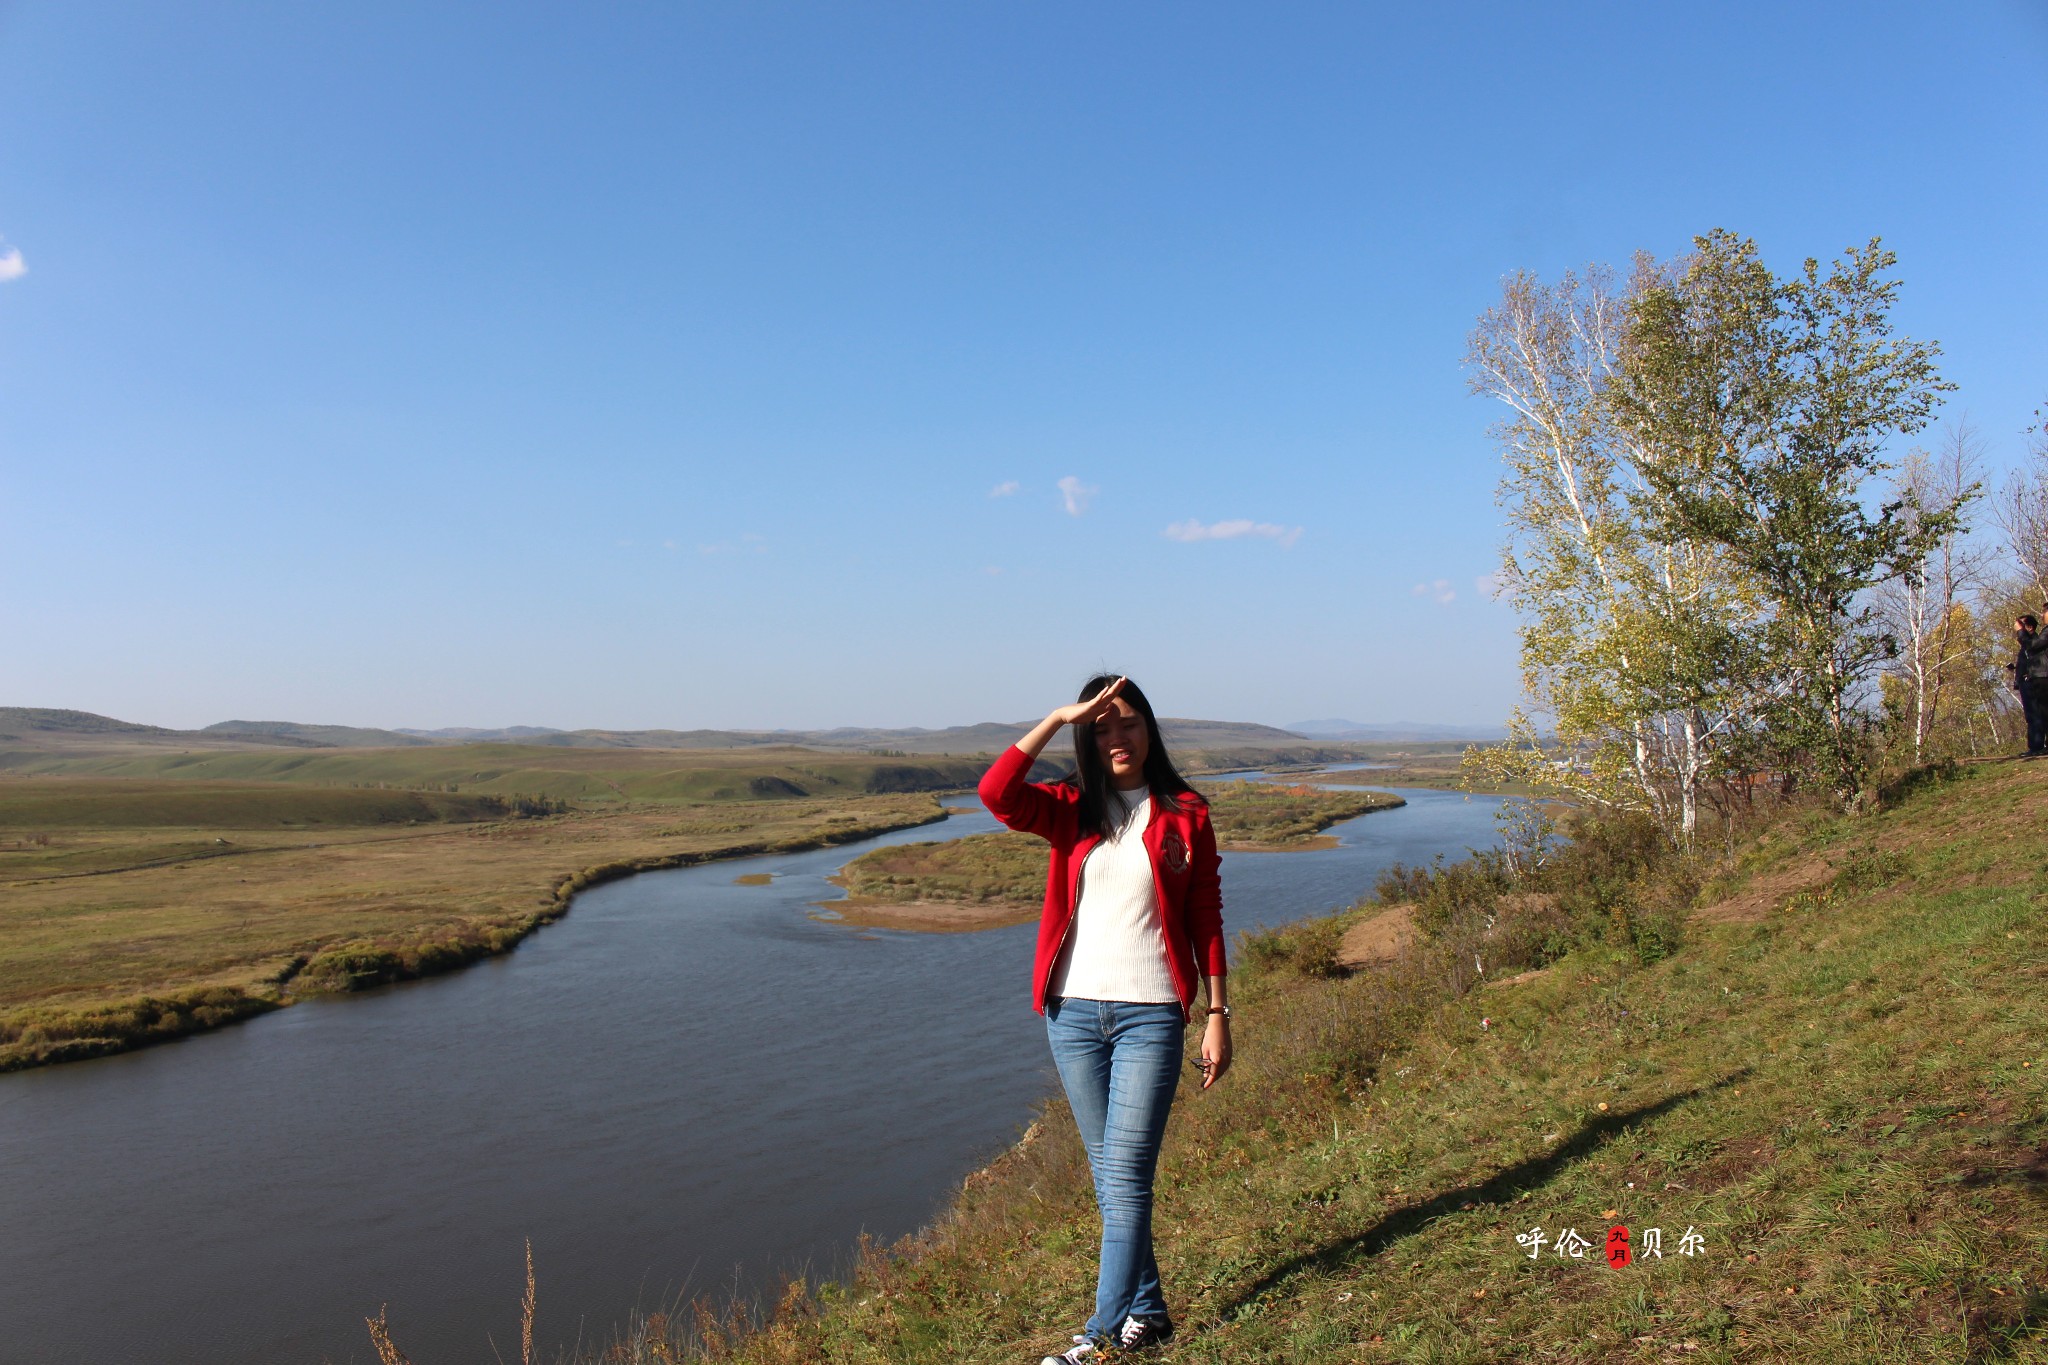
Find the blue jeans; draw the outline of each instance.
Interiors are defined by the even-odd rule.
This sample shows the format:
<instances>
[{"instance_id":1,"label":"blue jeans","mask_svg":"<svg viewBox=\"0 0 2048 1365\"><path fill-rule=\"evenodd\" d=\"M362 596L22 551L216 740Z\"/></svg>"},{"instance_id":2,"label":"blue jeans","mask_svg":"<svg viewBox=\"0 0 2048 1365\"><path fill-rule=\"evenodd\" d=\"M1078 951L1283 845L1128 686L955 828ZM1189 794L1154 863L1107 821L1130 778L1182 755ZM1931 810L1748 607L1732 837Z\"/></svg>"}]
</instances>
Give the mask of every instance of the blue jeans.
<instances>
[{"instance_id":1,"label":"blue jeans","mask_svg":"<svg viewBox=\"0 0 2048 1365\"><path fill-rule=\"evenodd\" d=\"M1166 1309L1151 1238L1154 1173L1183 1055L1185 1016L1179 1005L1064 998L1049 1001L1046 1014L1049 1045L1090 1162L1103 1227L1095 1313L1084 1330L1092 1336L1115 1333L1127 1316L1165 1317Z\"/></svg>"},{"instance_id":2,"label":"blue jeans","mask_svg":"<svg viewBox=\"0 0 2048 1365\"><path fill-rule=\"evenodd\" d=\"M2027 753L2048 752L2048 680L2026 680L2018 688L2027 732Z\"/></svg>"}]
</instances>

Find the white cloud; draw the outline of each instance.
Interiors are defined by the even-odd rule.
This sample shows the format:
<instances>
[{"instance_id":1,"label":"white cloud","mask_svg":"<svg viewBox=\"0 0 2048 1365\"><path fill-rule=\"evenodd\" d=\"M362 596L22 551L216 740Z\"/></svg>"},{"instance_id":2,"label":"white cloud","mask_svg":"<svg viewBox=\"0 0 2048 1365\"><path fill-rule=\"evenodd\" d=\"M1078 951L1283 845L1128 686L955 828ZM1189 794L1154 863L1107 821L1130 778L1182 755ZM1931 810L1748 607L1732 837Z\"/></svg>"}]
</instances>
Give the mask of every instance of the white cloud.
<instances>
[{"instance_id":1,"label":"white cloud","mask_svg":"<svg viewBox=\"0 0 2048 1365\"><path fill-rule=\"evenodd\" d=\"M1440 605L1447 605L1455 601L1457 594L1449 580L1440 578L1430 582L1422 582L1415 584L1411 590L1412 595L1430 598Z\"/></svg>"},{"instance_id":2,"label":"white cloud","mask_svg":"<svg viewBox=\"0 0 2048 1365\"><path fill-rule=\"evenodd\" d=\"M1169 525L1163 533L1167 538L1186 543L1208 540L1226 540L1249 536L1274 540L1282 548L1290 548L1303 534L1303 527L1291 527L1242 519L1225 520L1205 525L1195 518Z\"/></svg>"},{"instance_id":3,"label":"white cloud","mask_svg":"<svg viewBox=\"0 0 2048 1365\"><path fill-rule=\"evenodd\" d=\"M995 485L987 495L991 498L1002 498L1011 496L1021 491L1021 484L1014 480L1007 480Z\"/></svg>"},{"instance_id":4,"label":"white cloud","mask_svg":"<svg viewBox=\"0 0 2048 1365\"><path fill-rule=\"evenodd\" d=\"M8 282L18 279L27 273L27 268L22 254L18 248L8 248L0 257L0 282Z\"/></svg>"},{"instance_id":5,"label":"white cloud","mask_svg":"<svg viewBox=\"0 0 2048 1365\"><path fill-rule=\"evenodd\" d=\"M1475 591L1482 597L1489 599L1498 599L1504 595L1506 588L1505 578L1497 571L1479 575L1474 581Z\"/></svg>"},{"instance_id":6,"label":"white cloud","mask_svg":"<svg viewBox=\"0 0 2048 1365\"><path fill-rule=\"evenodd\" d=\"M699 543L696 548L701 555L711 556L748 552L758 554L767 552L765 538L758 533L742 533L737 541L724 541L712 543Z\"/></svg>"},{"instance_id":7,"label":"white cloud","mask_svg":"<svg viewBox=\"0 0 2048 1365\"><path fill-rule=\"evenodd\" d=\"M1078 517L1084 513L1093 497L1100 491L1098 487L1083 484L1079 478L1069 475L1060 479L1056 485L1062 495L1066 513Z\"/></svg>"}]
</instances>

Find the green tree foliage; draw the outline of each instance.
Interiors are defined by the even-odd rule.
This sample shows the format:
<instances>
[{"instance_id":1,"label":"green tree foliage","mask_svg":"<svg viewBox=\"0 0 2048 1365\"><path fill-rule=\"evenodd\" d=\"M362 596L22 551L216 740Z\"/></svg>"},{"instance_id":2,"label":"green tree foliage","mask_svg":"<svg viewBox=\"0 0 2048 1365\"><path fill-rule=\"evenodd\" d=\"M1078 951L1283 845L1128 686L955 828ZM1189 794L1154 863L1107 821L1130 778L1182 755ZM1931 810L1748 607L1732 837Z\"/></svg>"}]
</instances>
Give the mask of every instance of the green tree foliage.
<instances>
[{"instance_id":1,"label":"green tree foliage","mask_svg":"<svg viewBox=\"0 0 2048 1365\"><path fill-rule=\"evenodd\" d=\"M1798 275L1781 281L1761 262L1753 242L1719 230L1695 240L1695 250L1669 281L1650 286L1632 302L1626 359L1610 397L1620 425L1657 454L1642 470L1660 495L1653 513L1665 537L1693 537L1716 546L1766 597L1759 634L1771 683L1765 733L1788 771L1808 767L1844 800L1864 789L1870 753L1868 687L1877 667L1898 649L1868 594L1876 584L1917 574L1933 547L1954 529L1962 501L1907 511L1905 498L1868 506L1870 483L1888 473L1887 442L1925 427L1948 384L1937 376L1938 346L1893 335L1889 317L1900 283L1886 276L1896 259L1875 240L1825 269L1809 257Z\"/></svg>"},{"instance_id":2,"label":"green tree foliage","mask_svg":"<svg viewBox=\"0 0 2048 1365\"><path fill-rule=\"evenodd\" d=\"M1523 682L1533 709L1552 723L1547 735L1528 711L1514 714L1506 743L1471 754L1469 761L1491 780L1515 780L1601 806L1644 813L1688 839L1695 828L1703 785L1725 766L1723 754L1749 721L1753 643L1746 629L1763 601L1759 586L1714 541L1682 531L1663 505L1668 495L1649 467L1669 454L1618 423L1611 396L1625 362L1630 313L1636 301L1666 283L1666 271L1640 257L1627 283L1602 266L1548 285L1525 273L1506 280L1501 301L1480 318L1466 354L1474 389L1506 404L1512 415L1494 428L1507 470L1498 491L1510 537L1503 551L1502 589L1525 618L1520 633Z\"/></svg>"},{"instance_id":3,"label":"green tree foliage","mask_svg":"<svg viewBox=\"0 0 2048 1365\"><path fill-rule=\"evenodd\" d=\"M1503 589L1523 615L1521 665L1531 708L1512 717L1508 742L1467 756L1488 778L1515 778L1610 809L1645 813L1682 842L1691 840L1710 784L1747 792L1760 769L1786 780L1816 779L1845 799L1864 790L1878 715L1875 670L1899 648L1870 590L1893 580L1920 581L1933 551L1953 542L1969 489L1931 496L1925 479L1873 508L1872 488L1889 470L1887 442L1925 426L1947 385L1935 373L1936 346L1892 336L1893 257L1874 241L1823 270L1813 259L1784 281L1762 264L1753 243L1718 229L1670 264L1639 256L1626 280L1598 265L1551 284L1516 274L1473 332L1467 358L1474 389L1506 403L1512 415L1495 428L1506 468L1499 492L1510 534L1503 553Z\"/></svg>"}]
</instances>

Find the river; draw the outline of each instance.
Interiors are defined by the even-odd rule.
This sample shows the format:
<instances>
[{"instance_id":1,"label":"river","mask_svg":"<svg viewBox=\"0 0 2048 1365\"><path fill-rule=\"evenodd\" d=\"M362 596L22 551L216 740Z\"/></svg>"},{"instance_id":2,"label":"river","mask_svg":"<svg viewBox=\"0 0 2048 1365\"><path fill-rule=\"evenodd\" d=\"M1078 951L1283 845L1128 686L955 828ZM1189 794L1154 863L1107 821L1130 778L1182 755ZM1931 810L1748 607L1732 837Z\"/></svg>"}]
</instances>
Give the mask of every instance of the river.
<instances>
[{"instance_id":1,"label":"river","mask_svg":"<svg viewBox=\"0 0 2048 1365\"><path fill-rule=\"evenodd\" d=\"M452 975L343 1000L315 1000L208 1035L126 1055L0 1077L0 1362L165 1365L374 1361L362 1319L387 1301L395 1339L421 1365L516 1355L525 1238L534 1245L542 1351L609 1341L628 1315L691 1293L753 1290L787 1272L840 1268L860 1231L888 1241L928 1221L963 1176L1014 1138L1054 1081L1028 991L1032 926L956 935L857 930L817 917L812 904L839 894L824 879L865 848L994 829L980 811L846 847L644 874L579 895L572 913L509 954ZM1384 866L1492 844L1494 800L1407 789L1408 805L1337 825L1334 850L1223 857L1227 930L1277 923L1352 904ZM765 872L769 886L739 886L737 875Z\"/></svg>"}]
</instances>

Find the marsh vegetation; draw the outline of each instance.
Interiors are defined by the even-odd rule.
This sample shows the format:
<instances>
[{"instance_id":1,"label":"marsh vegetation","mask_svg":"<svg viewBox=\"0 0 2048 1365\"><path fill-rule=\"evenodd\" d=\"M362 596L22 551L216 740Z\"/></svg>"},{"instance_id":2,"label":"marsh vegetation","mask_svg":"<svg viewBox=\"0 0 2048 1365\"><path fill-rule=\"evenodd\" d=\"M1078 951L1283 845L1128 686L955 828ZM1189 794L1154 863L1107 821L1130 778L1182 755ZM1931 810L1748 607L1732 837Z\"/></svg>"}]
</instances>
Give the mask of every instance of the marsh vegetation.
<instances>
[{"instance_id":1,"label":"marsh vegetation","mask_svg":"<svg viewBox=\"0 0 2048 1365\"><path fill-rule=\"evenodd\" d=\"M491 755L456 749L210 756L180 767L163 755L69 758L83 767L261 768L273 777L12 776L0 779L0 1070L102 1054L237 1020L315 992L344 992L448 970L504 950L565 911L577 890L635 871L785 849L827 846L943 818L930 790L955 787L972 760L887 764L858 756L546 751L484 766L511 746L483 746ZM555 794L596 785L607 797L586 802ZM420 756L437 756L441 769L420 769ZM353 785L322 786L319 778L344 776Z\"/></svg>"},{"instance_id":2,"label":"marsh vegetation","mask_svg":"<svg viewBox=\"0 0 2048 1365\"><path fill-rule=\"evenodd\" d=\"M874 912L884 906L940 905L982 907L998 911L1036 908L1043 899L1046 870L1045 841L1027 833L1001 832L942 842L922 842L875 850L849 863L839 877L850 893L850 901L829 903L829 909L869 922L888 922L903 927L964 927L970 922L947 916L930 925L915 917L876 921ZM1318 847L1321 832L1333 823L1405 803L1386 792L1332 791L1310 786L1239 782L1208 782L1200 786L1210 805L1221 848L1276 851ZM982 922L993 925L1010 921L1000 913Z\"/></svg>"}]
</instances>

